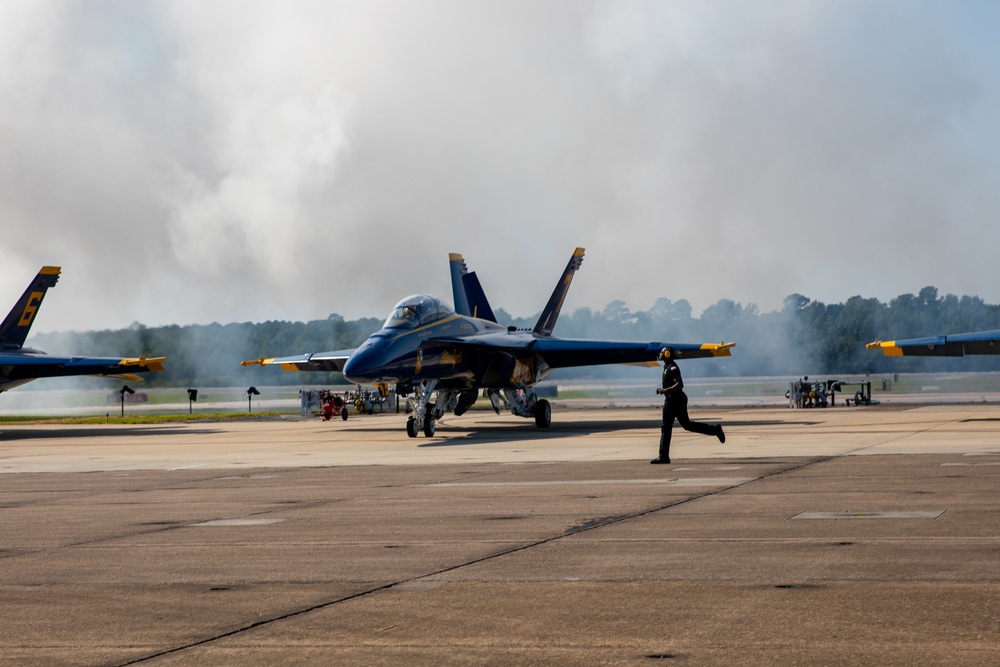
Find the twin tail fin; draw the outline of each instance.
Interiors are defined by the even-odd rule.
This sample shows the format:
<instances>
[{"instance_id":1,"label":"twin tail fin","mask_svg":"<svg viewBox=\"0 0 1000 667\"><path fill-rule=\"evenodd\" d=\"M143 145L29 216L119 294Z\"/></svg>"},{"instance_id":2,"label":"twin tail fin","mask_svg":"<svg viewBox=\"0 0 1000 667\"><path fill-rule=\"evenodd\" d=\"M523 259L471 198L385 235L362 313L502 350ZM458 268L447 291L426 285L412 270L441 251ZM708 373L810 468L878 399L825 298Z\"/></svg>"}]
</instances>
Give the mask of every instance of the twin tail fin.
<instances>
[{"instance_id":1,"label":"twin tail fin","mask_svg":"<svg viewBox=\"0 0 1000 667\"><path fill-rule=\"evenodd\" d=\"M461 315L475 317L495 322L497 320L475 272L470 272L463 257L456 253L450 253L449 260L454 302L456 312ZM574 275L582 264L585 248L576 248L539 318L533 330L535 334L544 337L550 337L560 313Z\"/></svg>"},{"instance_id":2,"label":"twin tail fin","mask_svg":"<svg viewBox=\"0 0 1000 667\"><path fill-rule=\"evenodd\" d=\"M453 294L455 309L458 314L496 322L498 322L475 272L470 272L461 254L451 253L449 257Z\"/></svg>"},{"instance_id":3,"label":"twin tail fin","mask_svg":"<svg viewBox=\"0 0 1000 667\"><path fill-rule=\"evenodd\" d=\"M12 309L0 325L0 349L22 349L39 308L48 289L57 283L61 271L61 267L45 266L39 272Z\"/></svg>"},{"instance_id":4,"label":"twin tail fin","mask_svg":"<svg viewBox=\"0 0 1000 667\"><path fill-rule=\"evenodd\" d=\"M544 337L551 336L574 275L582 264L585 249L577 247L574 252L541 315L533 330L537 334Z\"/></svg>"}]
</instances>

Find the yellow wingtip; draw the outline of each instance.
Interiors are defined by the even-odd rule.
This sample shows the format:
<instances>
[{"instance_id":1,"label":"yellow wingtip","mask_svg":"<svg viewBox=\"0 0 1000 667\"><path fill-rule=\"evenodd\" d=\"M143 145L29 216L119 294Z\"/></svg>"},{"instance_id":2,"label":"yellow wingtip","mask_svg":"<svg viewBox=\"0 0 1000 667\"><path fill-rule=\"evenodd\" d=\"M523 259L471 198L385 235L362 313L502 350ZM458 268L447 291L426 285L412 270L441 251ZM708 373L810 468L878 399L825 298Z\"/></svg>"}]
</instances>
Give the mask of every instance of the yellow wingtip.
<instances>
[{"instance_id":1,"label":"yellow wingtip","mask_svg":"<svg viewBox=\"0 0 1000 667\"><path fill-rule=\"evenodd\" d=\"M866 349L876 349L880 348L885 356L904 356L902 348L896 345L894 341L881 341L877 340L866 345Z\"/></svg>"},{"instance_id":2,"label":"yellow wingtip","mask_svg":"<svg viewBox=\"0 0 1000 667\"><path fill-rule=\"evenodd\" d=\"M702 345L701 349L711 352L713 356L717 357L722 356L731 356L731 349L735 346L735 342L730 342L728 343L723 341L718 344L708 343Z\"/></svg>"},{"instance_id":3,"label":"yellow wingtip","mask_svg":"<svg viewBox=\"0 0 1000 667\"><path fill-rule=\"evenodd\" d=\"M156 372L165 370L164 362L167 360L165 356L149 358L142 356L138 358L128 358L122 359L118 364L122 366L131 366L135 365L143 367L148 371Z\"/></svg>"}]
</instances>

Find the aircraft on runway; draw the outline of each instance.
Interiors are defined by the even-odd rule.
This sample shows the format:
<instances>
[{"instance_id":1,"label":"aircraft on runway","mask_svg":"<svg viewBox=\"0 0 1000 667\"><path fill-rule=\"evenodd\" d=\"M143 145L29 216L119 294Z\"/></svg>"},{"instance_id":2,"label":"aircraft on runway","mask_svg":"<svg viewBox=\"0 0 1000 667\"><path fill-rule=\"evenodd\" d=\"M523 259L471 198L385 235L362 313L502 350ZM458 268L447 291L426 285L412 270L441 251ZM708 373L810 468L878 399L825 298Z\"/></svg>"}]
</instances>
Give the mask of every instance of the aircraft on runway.
<instances>
[{"instance_id":1,"label":"aircraft on runway","mask_svg":"<svg viewBox=\"0 0 1000 667\"><path fill-rule=\"evenodd\" d=\"M875 341L866 345L867 349L882 349L884 356L949 356L953 357L971 355L1000 354L1000 330L986 331L890 341Z\"/></svg>"},{"instance_id":2,"label":"aircraft on runway","mask_svg":"<svg viewBox=\"0 0 1000 667\"><path fill-rule=\"evenodd\" d=\"M435 434L435 421L448 412L461 415L475 403L481 389L499 415L501 407L518 416L534 419L538 427L545 428L551 424L551 408L548 400L538 398L534 386L553 369L601 364L627 364L656 365L657 354L663 347L671 347L676 358L729 356L734 343L704 344L681 344L665 342L632 342L554 338L552 333L573 277L582 263L584 248L576 248L533 330L520 330L498 324L475 272L469 272L461 255L449 255L455 309L435 297L424 294L411 295L397 303L381 328L355 349L246 361L243 366L276 364L289 371L342 371L347 380L356 384L382 385L395 384L399 396L414 394L414 414L406 420L407 435L415 438L420 430L429 438Z\"/></svg>"},{"instance_id":3,"label":"aircraft on runway","mask_svg":"<svg viewBox=\"0 0 1000 667\"><path fill-rule=\"evenodd\" d=\"M39 378L85 375L120 377L141 381L134 373L163 370L165 357L147 358L123 358L50 356L40 351L23 347L26 339L48 288L53 287L58 280L61 271L60 267L45 266L41 269L24 293L0 325L0 393Z\"/></svg>"}]
</instances>

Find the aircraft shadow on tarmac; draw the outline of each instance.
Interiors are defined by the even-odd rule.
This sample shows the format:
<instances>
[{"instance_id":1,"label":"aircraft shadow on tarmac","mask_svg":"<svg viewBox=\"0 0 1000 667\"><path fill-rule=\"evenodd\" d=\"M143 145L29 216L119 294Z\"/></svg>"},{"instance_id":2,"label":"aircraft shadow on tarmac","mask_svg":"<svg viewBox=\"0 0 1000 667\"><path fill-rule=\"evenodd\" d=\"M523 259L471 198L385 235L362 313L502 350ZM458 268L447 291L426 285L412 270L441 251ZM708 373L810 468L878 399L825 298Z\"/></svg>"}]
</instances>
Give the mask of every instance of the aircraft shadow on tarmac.
<instances>
[{"instance_id":1,"label":"aircraft shadow on tarmac","mask_svg":"<svg viewBox=\"0 0 1000 667\"><path fill-rule=\"evenodd\" d=\"M659 429L660 420L640 419L627 420L588 421L557 423L546 429L539 429L534 424L526 423L506 425L491 425L487 427L466 427L449 425L446 421L439 421L437 437L429 441L422 442L417 446L423 448L457 446L506 442L515 439L520 441L545 440L595 433L607 433L646 429ZM812 426L821 423L812 421L758 420L722 421L726 429L738 429L742 427L783 426ZM713 423L720 420L704 418L699 420ZM675 431L681 430L679 425L675 425Z\"/></svg>"},{"instance_id":2,"label":"aircraft shadow on tarmac","mask_svg":"<svg viewBox=\"0 0 1000 667\"><path fill-rule=\"evenodd\" d=\"M200 429L195 431L178 427L160 427L109 428L91 427L44 430L22 429L0 429L0 442L19 440L77 438L87 438L102 437L106 438L135 437L150 435L158 435L189 434L204 435L218 433L217 429Z\"/></svg>"},{"instance_id":3,"label":"aircraft shadow on tarmac","mask_svg":"<svg viewBox=\"0 0 1000 667\"><path fill-rule=\"evenodd\" d=\"M442 419L439 424L436 438L420 443L417 447L426 448L501 443L513 440L524 441L538 441L556 439L593 433L606 433L650 428L658 426L658 422L647 420L635 420L595 421L558 424L554 424L545 429L539 429L532 423L519 423L507 425L493 425L481 427L472 427L452 426Z\"/></svg>"}]
</instances>

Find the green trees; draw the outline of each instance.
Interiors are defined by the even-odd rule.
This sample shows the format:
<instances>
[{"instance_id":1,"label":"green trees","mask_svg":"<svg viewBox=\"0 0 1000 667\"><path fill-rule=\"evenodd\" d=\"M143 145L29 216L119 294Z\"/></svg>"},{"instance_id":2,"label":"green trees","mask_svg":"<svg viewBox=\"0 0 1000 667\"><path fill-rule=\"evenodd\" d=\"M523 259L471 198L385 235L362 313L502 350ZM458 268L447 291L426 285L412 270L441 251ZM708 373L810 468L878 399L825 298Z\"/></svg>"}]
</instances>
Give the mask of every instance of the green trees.
<instances>
[{"instance_id":1,"label":"green trees","mask_svg":"<svg viewBox=\"0 0 1000 667\"><path fill-rule=\"evenodd\" d=\"M821 375L938 371L975 371L1000 370L1000 355L951 359L933 358L885 358L880 352L865 350L865 344L880 337L888 340L1000 328L1000 307L973 296L939 296L936 287L925 287L916 294L903 294L886 303L854 295L841 304L825 304L796 293L785 298L781 310L761 313L756 305L722 299L695 317L687 299L658 298L647 311L632 311L619 299L598 311L585 308L563 313L554 334L562 337L685 342L737 342L732 358L685 364L685 375L771 376L776 375ZM149 327L136 323L122 330L40 333L28 340L30 346L55 354L150 356L168 356L167 371L147 376L148 386L330 385L343 381L339 373L286 373L272 367L240 367L242 360L355 348L381 326L381 319L367 318L349 321L334 313L325 319L306 322L272 322ZM564 377L607 377L637 372L631 367L596 367L558 371ZM501 309L496 312L501 323L522 328L533 328L538 314L517 319Z\"/></svg>"},{"instance_id":2,"label":"green trees","mask_svg":"<svg viewBox=\"0 0 1000 667\"><path fill-rule=\"evenodd\" d=\"M292 385L311 384L326 385L344 382L339 373L288 373L274 367L242 367L239 362L264 356L271 357L354 348L381 326L381 319L365 318L349 322L335 314L325 319L305 323L276 321L179 326L147 327L137 324L121 330L92 332L66 332L37 334L31 338L29 345L53 354L148 356L167 356L166 371L146 375L147 386L191 386L208 387L254 385Z\"/></svg>"}]
</instances>

